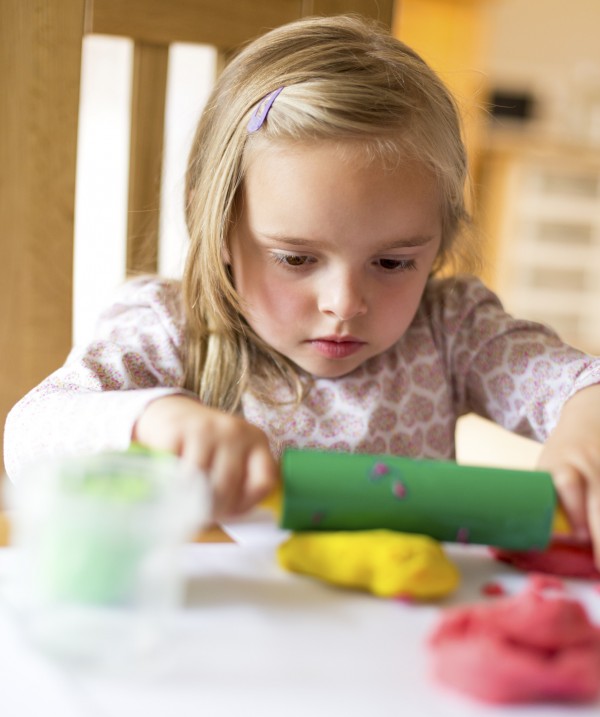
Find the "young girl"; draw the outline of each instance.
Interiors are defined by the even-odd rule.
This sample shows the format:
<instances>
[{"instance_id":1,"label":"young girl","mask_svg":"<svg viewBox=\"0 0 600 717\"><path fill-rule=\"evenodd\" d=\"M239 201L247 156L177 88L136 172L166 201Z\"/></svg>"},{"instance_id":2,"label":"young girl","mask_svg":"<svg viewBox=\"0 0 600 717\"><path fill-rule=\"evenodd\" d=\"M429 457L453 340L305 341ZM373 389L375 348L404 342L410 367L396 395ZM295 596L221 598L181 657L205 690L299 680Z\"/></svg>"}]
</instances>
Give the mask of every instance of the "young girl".
<instances>
[{"instance_id":1,"label":"young girl","mask_svg":"<svg viewBox=\"0 0 600 717\"><path fill-rule=\"evenodd\" d=\"M550 471L576 533L591 536L600 557L600 361L565 345L549 328L506 315L497 297L473 277L448 272L473 253L464 239L466 161L455 103L439 79L413 51L378 28L355 17L305 19L272 31L249 46L223 71L201 118L189 160L186 202L191 244L182 282L143 277L125 284L115 302L101 317L93 343L73 349L65 364L17 404L7 420L5 454L9 474L16 479L23 463L43 455L126 448L131 440L175 452L206 470L213 487L217 517L244 512L266 496L278 479L277 455L287 446L453 459L456 419L471 410L523 435L545 442L539 466Z\"/></svg>"}]
</instances>

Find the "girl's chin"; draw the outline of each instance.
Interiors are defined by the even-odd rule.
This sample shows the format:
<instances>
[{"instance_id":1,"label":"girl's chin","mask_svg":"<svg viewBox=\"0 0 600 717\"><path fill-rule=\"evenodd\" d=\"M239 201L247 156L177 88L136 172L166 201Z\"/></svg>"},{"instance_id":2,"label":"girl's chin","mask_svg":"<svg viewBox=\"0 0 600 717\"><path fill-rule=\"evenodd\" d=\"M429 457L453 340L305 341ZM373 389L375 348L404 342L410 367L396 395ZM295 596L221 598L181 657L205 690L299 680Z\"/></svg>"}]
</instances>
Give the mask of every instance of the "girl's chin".
<instances>
[{"instance_id":1,"label":"girl's chin","mask_svg":"<svg viewBox=\"0 0 600 717\"><path fill-rule=\"evenodd\" d=\"M342 377L351 373L361 366L367 359L359 361L357 360L351 362L338 360L334 361L294 361L295 365L299 368L306 374L314 378L333 379Z\"/></svg>"}]
</instances>

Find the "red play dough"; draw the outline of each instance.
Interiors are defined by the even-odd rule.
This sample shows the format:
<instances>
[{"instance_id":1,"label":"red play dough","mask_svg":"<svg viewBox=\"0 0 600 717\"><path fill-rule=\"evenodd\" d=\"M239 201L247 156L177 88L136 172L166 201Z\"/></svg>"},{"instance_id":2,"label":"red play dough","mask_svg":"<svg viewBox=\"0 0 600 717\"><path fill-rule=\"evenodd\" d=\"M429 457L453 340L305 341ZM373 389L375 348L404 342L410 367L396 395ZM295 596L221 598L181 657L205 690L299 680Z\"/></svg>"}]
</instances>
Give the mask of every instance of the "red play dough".
<instances>
[{"instance_id":1,"label":"red play dough","mask_svg":"<svg viewBox=\"0 0 600 717\"><path fill-rule=\"evenodd\" d=\"M581 543L567 537L555 537L545 551L512 551L495 548L490 548L495 558L512 565L520 570L558 575L568 577L600 580L600 573L594 563L593 549L590 543Z\"/></svg>"},{"instance_id":2,"label":"red play dough","mask_svg":"<svg viewBox=\"0 0 600 717\"><path fill-rule=\"evenodd\" d=\"M483 585L480 590L483 595L496 597L505 594L504 588L499 583L493 582L488 582Z\"/></svg>"},{"instance_id":3,"label":"red play dough","mask_svg":"<svg viewBox=\"0 0 600 717\"><path fill-rule=\"evenodd\" d=\"M442 683L490 703L518 703L540 701L588 702L596 699L600 693L600 629L591 623L582 604L563 595L546 595L533 585L517 596L446 610L429 640L433 676Z\"/></svg>"}]
</instances>

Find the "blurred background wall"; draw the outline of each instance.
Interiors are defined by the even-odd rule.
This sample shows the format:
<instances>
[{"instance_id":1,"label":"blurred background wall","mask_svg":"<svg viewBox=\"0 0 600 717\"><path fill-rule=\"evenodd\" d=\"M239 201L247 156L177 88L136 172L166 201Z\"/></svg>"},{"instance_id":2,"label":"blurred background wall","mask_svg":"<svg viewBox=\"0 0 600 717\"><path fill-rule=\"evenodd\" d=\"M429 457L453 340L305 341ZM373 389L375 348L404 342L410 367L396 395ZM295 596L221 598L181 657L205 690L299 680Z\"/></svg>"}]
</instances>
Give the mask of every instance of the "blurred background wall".
<instances>
[{"instance_id":1,"label":"blurred background wall","mask_svg":"<svg viewBox=\"0 0 600 717\"><path fill-rule=\"evenodd\" d=\"M568 5L558 0L402 0L396 20L396 33L420 50L454 90L462 106L470 155L478 235L484 247L484 278L496 289L509 309L518 315L552 324L567 341L595 353L600 353L600 100L600 46L595 38L600 21L600 4L595 0L575 0Z\"/></svg>"}]
</instances>

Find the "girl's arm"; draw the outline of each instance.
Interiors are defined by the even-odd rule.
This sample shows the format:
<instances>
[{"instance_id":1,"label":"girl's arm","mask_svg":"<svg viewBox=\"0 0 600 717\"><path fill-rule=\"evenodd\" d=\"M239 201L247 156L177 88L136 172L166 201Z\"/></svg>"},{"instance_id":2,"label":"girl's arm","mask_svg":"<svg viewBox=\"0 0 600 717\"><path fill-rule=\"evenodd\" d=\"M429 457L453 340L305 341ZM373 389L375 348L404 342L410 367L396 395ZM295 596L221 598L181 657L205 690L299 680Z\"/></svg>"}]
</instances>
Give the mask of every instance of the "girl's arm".
<instances>
[{"instance_id":1,"label":"girl's arm","mask_svg":"<svg viewBox=\"0 0 600 717\"><path fill-rule=\"evenodd\" d=\"M540 468L551 472L561 502L570 520L575 535L584 539L591 538L597 563L600 568L600 384L585 388L573 395L565 404L557 424L543 447L539 461Z\"/></svg>"},{"instance_id":2,"label":"girl's arm","mask_svg":"<svg viewBox=\"0 0 600 717\"><path fill-rule=\"evenodd\" d=\"M184 393L181 355L182 325L178 285L174 282L151 279L141 279L127 283L118 291L113 304L105 310L98 320L92 340L87 345L74 348L63 365L19 401L9 414L4 433L4 455L6 468L11 479L16 480L25 464L47 456L73 454L126 449L130 443L133 425L148 404L161 396Z\"/></svg>"}]
</instances>

